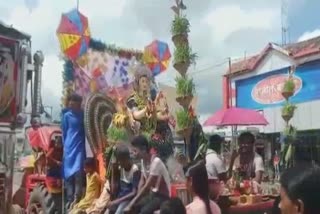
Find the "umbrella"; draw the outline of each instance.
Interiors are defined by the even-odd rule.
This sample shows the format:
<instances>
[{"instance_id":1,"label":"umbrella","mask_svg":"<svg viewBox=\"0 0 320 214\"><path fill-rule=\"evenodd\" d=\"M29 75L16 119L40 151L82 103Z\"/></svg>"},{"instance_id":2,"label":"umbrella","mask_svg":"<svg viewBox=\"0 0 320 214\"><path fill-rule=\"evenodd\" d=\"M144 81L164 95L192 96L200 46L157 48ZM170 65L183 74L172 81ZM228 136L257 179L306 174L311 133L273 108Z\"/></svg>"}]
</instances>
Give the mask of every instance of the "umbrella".
<instances>
[{"instance_id":1,"label":"umbrella","mask_svg":"<svg viewBox=\"0 0 320 214\"><path fill-rule=\"evenodd\" d=\"M206 120L204 124L206 126L228 126L247 125L267 125L268 123L264 116L258 112L254 110L248 109L232 107L234 108L224 109L223 109L217 112Z\"/></svg>"},{"instance_id":2,"label":"umbrella","mask_svg":"<svg viewBox=\"0 0 320 214\"><path fill-rule=\"evenodd\" d=\"M90 34L87 17L81 14L77 9L73 9L73 10L69 12L62 15L61 20L59 26L57 30L57 34L60 44L62 52L66 55L69 59L74 60L83 55L87 51L90 39Z\"/></svg>"},{"instance_id":3,"label":"umbrella","mask_svg":"<svg viewBox=\"0 0 320 214\"><path fill-rule=\"evenodd\" d=\"M171 57L171 54L167 43L162 42L157 40L154 40L150 45L146 46L144 51L143 58L145 64L149 67L152 72L153 76L155 76L166 70L169 64L169 61Z\"/></svg>"}]
</instances>

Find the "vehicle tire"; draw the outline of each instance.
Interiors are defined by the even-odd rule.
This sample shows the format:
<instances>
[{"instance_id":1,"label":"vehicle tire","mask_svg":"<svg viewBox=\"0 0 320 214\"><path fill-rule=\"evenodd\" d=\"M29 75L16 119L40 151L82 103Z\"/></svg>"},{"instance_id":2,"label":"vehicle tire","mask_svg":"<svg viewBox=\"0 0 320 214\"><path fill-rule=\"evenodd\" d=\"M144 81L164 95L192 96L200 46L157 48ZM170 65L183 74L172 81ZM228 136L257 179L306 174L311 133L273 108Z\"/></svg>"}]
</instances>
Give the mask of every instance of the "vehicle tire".
<instances>
[{"instance_id":1,"label":"vehicle tire","mask_svg":"<svg viewBox=\"0 0 320 214\"><path fill-rule=\"evenodd\" d=\"M62 214L62 195L60 194L53 194L49 193L46 187L42 184L36 186L31 193L30 196L27 209L27 214L56 214Z\"/></svg>"}]
</instances>

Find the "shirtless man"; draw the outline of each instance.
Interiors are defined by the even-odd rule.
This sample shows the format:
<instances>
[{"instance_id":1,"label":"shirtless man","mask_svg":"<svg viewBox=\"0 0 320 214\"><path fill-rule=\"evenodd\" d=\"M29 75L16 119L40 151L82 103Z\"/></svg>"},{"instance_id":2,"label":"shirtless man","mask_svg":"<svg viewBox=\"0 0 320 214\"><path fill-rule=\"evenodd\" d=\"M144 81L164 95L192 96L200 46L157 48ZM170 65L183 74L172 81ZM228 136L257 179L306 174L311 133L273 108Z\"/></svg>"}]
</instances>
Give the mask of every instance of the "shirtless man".
<instances>
[{"instance_id":1,"label":"shirtless man","mask_svg":"<svg viewBox=\"0 0 320 214\"><path fill-rule=\"evenodd\" d=\"M131 143L134 148L135 152L139 158L143 161L141 168L141 176L138 193L125 209L125 213L131 213L133 210L141 214L149 214L155 211L159 210L162 203L169 199L170 193L170 177L167 169L165 165L160 158L155 155L151 155L149 149L148 140L143 136L136 136Z\"/></svg>"},{"instance_id":2,"label":"shirtless man","mask_svg":"<svg viewBox=\"0 0 320 214\"><path fill-rule=\"evenodd\" d=\"M237 157L233 155L234 159L230 161L235 165L231 164L230 169L237 170L239 170L242 175L245 179L250 179L250 178L254 179L257 183L261 183L263 175L264 169L264 165L262 157L254 151L255 138L253 134L249 132L245 132L240 135L238 139L239 147L239 154Z\"/></svg>"}]
</instances>

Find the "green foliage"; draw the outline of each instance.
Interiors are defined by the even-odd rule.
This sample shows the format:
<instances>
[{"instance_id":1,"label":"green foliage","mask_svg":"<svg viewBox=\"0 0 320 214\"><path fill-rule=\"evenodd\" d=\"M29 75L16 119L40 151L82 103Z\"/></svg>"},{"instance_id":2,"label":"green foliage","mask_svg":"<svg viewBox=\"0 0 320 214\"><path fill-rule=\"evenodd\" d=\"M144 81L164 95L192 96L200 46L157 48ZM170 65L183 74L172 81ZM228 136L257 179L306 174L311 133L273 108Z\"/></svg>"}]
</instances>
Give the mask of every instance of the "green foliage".
<instances>
[{"instance_id":1,"label":"green foliage","mask_svg":"<svg viewBox=\"0 0 320 214\"><path fill-rule=\"evenodd\" d=\"M189 33L190 31L190 24L188 20L185 16L175 16L174 20L172 21L171 30L172 35L185 34Z\"/></svg>"},{"instance_id":2,"label":"green foliage","mask_svg":"<svg viewBox=\"0 0 320 214\"><path fill-rule=\"evenodd\" d=\"M283 87L283 90L281 91L286 92L294 92L295 88L295 84L293 80L294 79L289 78L285 83Z\"/></svg>"},{"instance_id":3,"label":"green foliage","mask_svg":"<svg viewBox=\"0 0 320 214\"><path fill-rule=\"evenodd\" d=\"M107 179L111 178L112 167L112 163L115 158L115 147L111 146L107 147L104 153L104 157L107 163L108 163L106 177Z\"/></svg>"},{"instance_id":4,"label":"green foliage","mask_svg":"<svg viewBox=\"0 0 320 214\"><path fill-rule=\"evenodd\" d=\"M207 149L207 143L201 143L199 147L194 158L194 160L196 160L201 157L205 157L205 156Z\"/></svg>"},{"instance_id":5,"label":"green foliage","mask_svg":"<svg viewBox=\"0 0 320 214\"><path fill-rule=\"evenodd\" d=\"M151 137L153 133L147 132L145 131L140 134L143 135L149 142L151 139Z\"/></svg>"},{"instance_id":6,"label":"green foliage","mask_svg":"<svg viewBox=\"0 0 320 214\"><path fill-rule=\"evenodd\" d=\"M182 44L177 46L174 52L174 62L177 63L188 63L195 64L195 59L196 61L197 55L194 53L192 53L192 49L186 44Z\"/></svg>"},{"instance_id":7,"label":"green foliage","mask_svg":"<svg viewBox=\"0 0 320 214\"><path fill-rule=\"evenodd\" d=\"M107 138L111 140L112 141L118 142L119 141L124 141L124 142L128 141L129 137L127 133L127 130L124 128L118 128L114 126L112 126L108 128L107 133Z\"/></svg>"},{"instance_id":8,"label":"green foliage","mask_svg":"<svg viewBox=\"0 0 320 214\"><path fill-rule=\"evenodd\" d=\"M294 111L296 108L296 106L288 102L286 102L286 103L282 108L282 115L293 115Z\"/></svg>"},{"instance_id":9,"label":"green foliage","mask_svg":"<svg viewBox=\"0 0 320 214\"><path fill-rule=\"evenodd\" d=\"M185 77L179 76L177 76L175 80L176 81L176 85L177 95L180 96L192 96L194 94L195 90L195 85L192 78Z\"/></svg>"},{"instance_id":10,"label":"green foliage","mask_svg":"<svg viewBox=\"0 0 320 214\"><path fill-rule=\"evenodd\" d=\"M288 168L292 166L293 164L295 150L295 146L294 148L293 144L287 144L287 146L284 155L285 153L284 159L285 167Z\"/></svg>"},{"instance_id":11,"label":"green foliage","mask_svg":"<svg viewBox=\"0 0 320 214\"><path fill-rule=\"evenodd\" d=\"M284 131L285 132L283 132L285 136L292 139L292 140L295 139L296 139L297 134L297 130L294 126L290 125L291 126L287 126Z\"/></svg>"},{"instance_id":12,"label":"green foliage","mask_svg":"<svg viewBox=\"0 0 320 214\"><path fill-rule=\"evenodd\" d=\"M193 120L194 118L191 117L188 111L189 110L182 109L176 112L177 120L177 124L180 129L184 129L189 127L192 126Z\"/></svg>"}]
</instances>

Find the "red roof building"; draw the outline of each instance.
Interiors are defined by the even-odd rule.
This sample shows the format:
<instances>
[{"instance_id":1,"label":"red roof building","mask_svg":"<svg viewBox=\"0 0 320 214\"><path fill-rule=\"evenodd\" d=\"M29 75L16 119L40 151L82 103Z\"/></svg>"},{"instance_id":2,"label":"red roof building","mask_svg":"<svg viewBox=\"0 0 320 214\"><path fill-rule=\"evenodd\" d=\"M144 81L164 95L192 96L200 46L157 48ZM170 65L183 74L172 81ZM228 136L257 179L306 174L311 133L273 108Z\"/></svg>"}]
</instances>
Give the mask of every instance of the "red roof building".
<instances>
[{"instance_id":1,"label":"red roof building","mask_svg":"<svg viewBox=\"0 0 320 214\"><path fill-rule=\"evenodd\" d=\"M295 66L296 70L295 74L301 85L301 90L297 91L292 100L298 107L296 117L302 117L297 119L300 126L299 129L320 129L320 122L313 121L306 119L302 122L299 120L310 113L312 109L320 109L320 84L316 84L316 80L320 82L320 37L316 37L305 41L289 44L284 46L280 46L271 42L260 52L256 54L237 61L233 61L230 68L225 74L223 80L223 99L224 107L235 106L239 107L256 109L264 112L270 124L267 128L267 132L278 132L283 129L284 125L281 116L281 106L284 101L275 99L279 94L275 94L282 90L281 81L284 81L291 66ZM261 97L267 99L261 102ZM257 100L255 96L260 96ZM308 112L303 112L308 108ZM315 107L316 102L319 106Z\"/></svg>"},{"instance_id":2,"label":"red roof building","mask_svg":"<svg viewBox=\"0 0 320 214\"><path fill-rule=\"evenodd\" d=\"M316 37L309 40L304 41L296 43L289 44L282 47L274 43L270 43L259 53L242 60L235 62L231 64L231 71L228 71L226 75L228 76L232 76L250 72L254 70L265 57L271 50L275 50L280 52L286 55L294 60L298 62L298 65L310 61L315 60L311 57L320 53L320 37Z\"/></svg>"}]
</instances>

